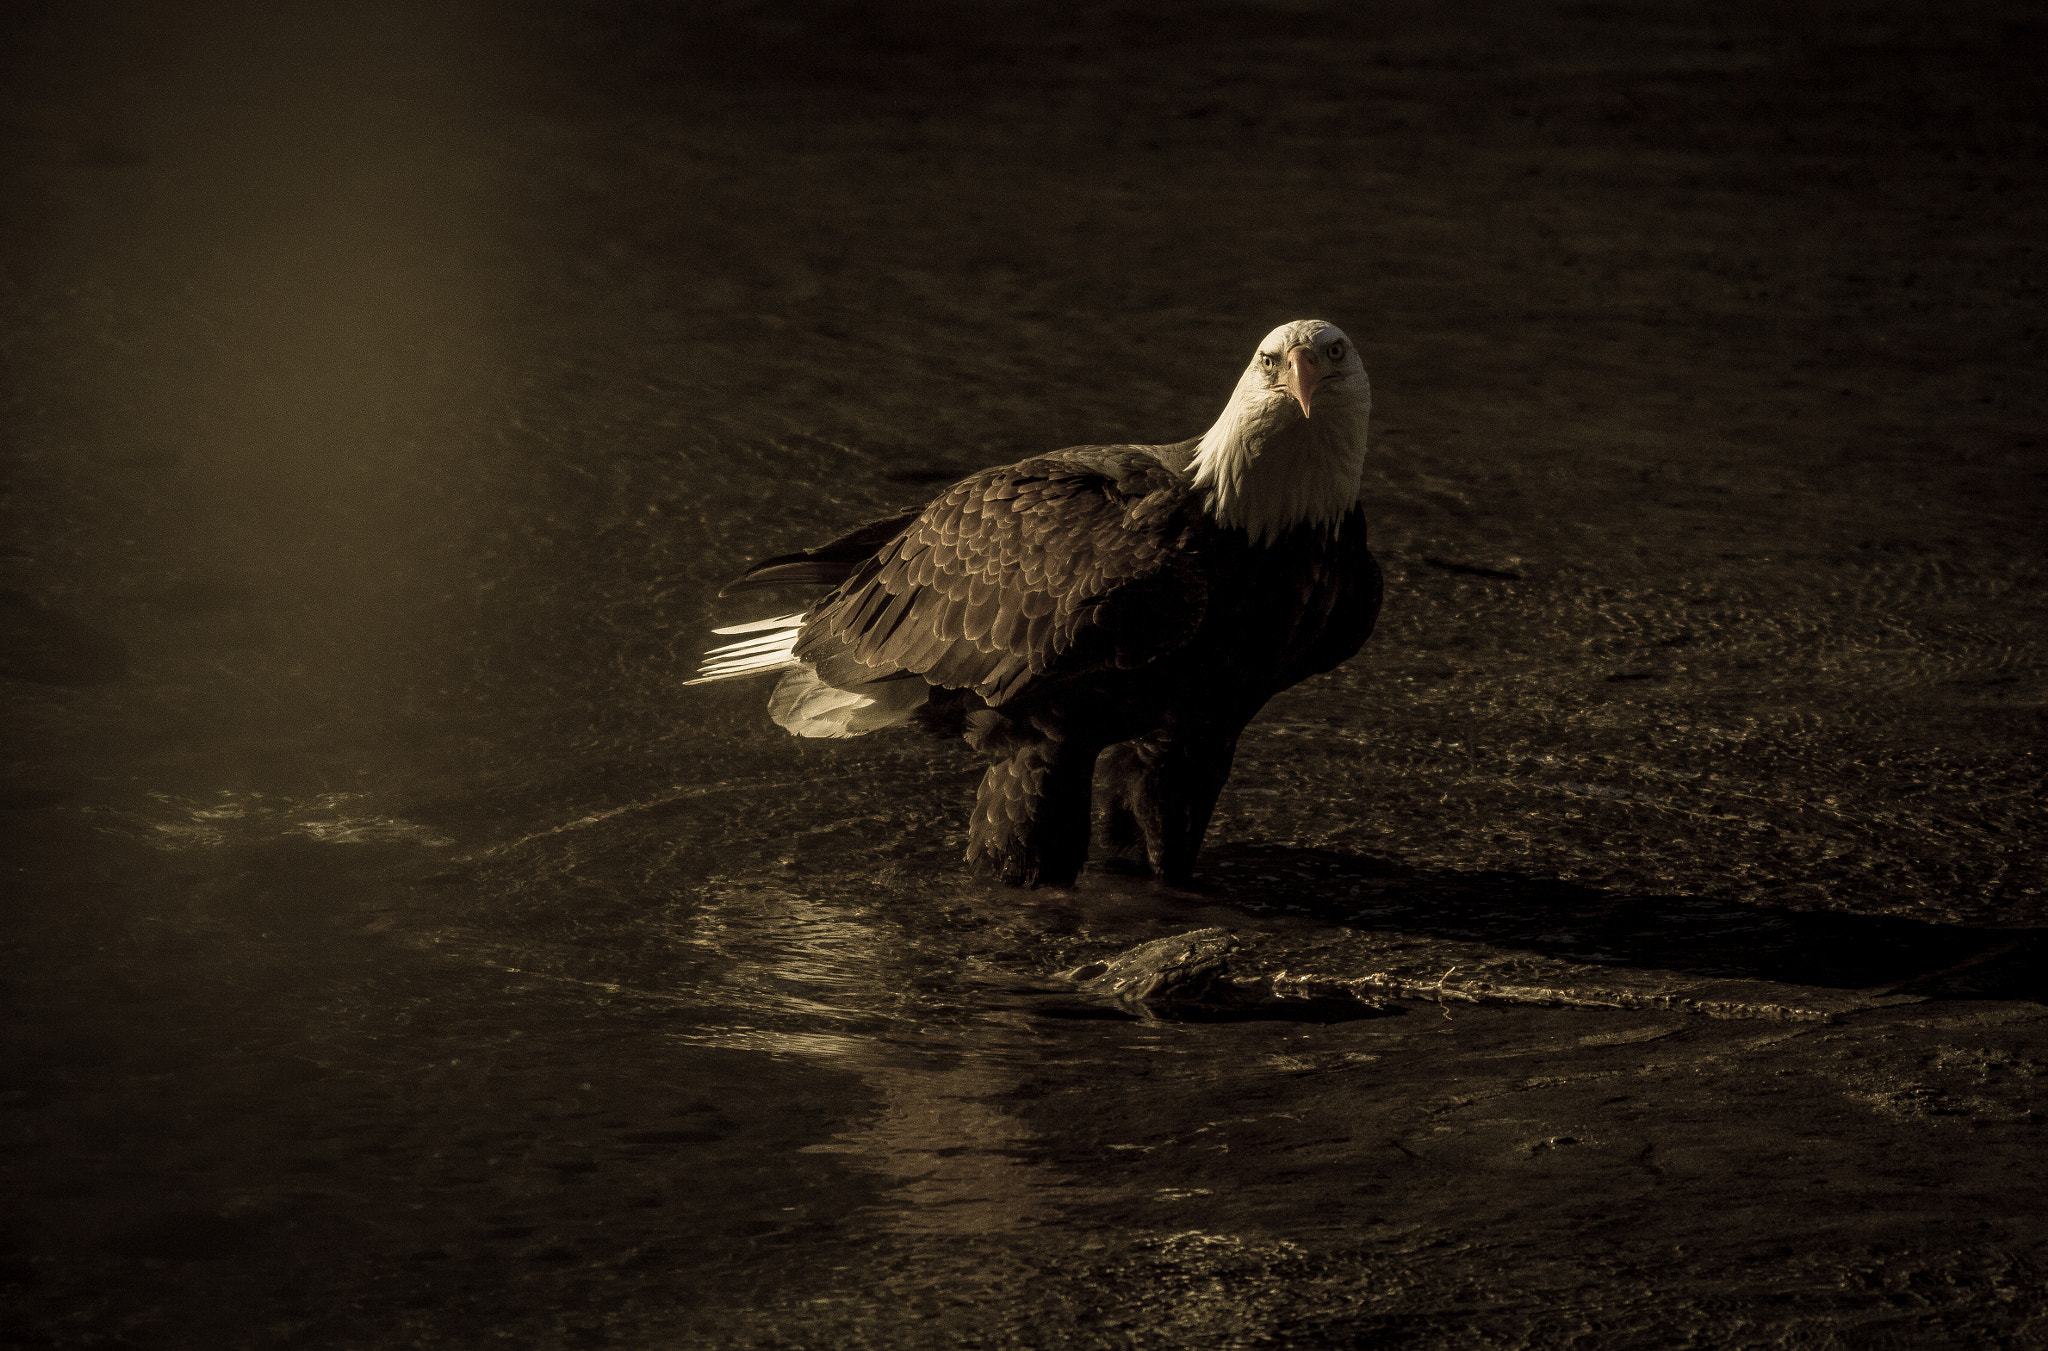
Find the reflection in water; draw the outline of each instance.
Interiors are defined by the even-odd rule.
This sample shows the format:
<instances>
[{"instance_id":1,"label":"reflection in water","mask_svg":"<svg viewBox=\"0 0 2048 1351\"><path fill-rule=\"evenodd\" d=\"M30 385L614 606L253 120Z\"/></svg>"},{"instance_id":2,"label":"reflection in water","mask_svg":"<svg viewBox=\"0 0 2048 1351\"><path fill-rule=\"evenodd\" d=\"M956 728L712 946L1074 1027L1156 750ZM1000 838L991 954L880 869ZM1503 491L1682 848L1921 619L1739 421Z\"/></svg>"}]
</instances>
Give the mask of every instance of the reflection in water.
<instances>
[{"instance_id":1,"label":"reflection in water","mask_svg":"<svg viewBox=\"0 0 2048 1351\"><path fill-rule=\"evenodd\" d=\"M810 1064L859 1076L868 1106L853 1123L801 1152L836 1157L885 1181L877 1221L882 1231L910 1235L989 1235L1057 1222L1064 1208L1096 1193L1034 1155L1035 1133L1001 1104L1056 1060L1072 1069L1079 1063L1029 1017L1036 990L961 989L960 972L935 966L945 955L906 930L901 917L848 900L861 884L853 874L808 877L802 890L736 874L707 880L674 937L717 961L699 970L685 997L707 1020L671 1035L685 1042ZM1154 1035L1124 1026L1109 1055L1143 1052Z\"/></svg>"},{"instance_id":2,"label":"reflection in water","mask_svg":"<svg viewBox=\"0 0 2048 1351\"><path fill-rule=\"evenodd\" d=\"M820 1054L811 1023L842 1024L850 1020L912 1030L915 1017L873 997L890 989L890 974L871 927L844 905L776 886L718 877L706 885L686 924L687 941L720 959L711 985L697 991L707 1004L761 1018L714 1034L709 1043L776 1053L796 1050L781 1039L792 1035L807 1038L801 1054ZM846 1053L847 1048L828 1038L828 1057Z\"/></svg>"},{"instance_id":3,"label":"reflection in water","mask_svg":"<svg viewBox=\"0 0 2048 1351\"><path fill-rule=\"evenodd\" d=\"M1016 1088L1021 1073L1035 1062L1030 1038L977 1012L948 1007L937 972L918 973L905 959L912 951L898 925L880 925L845 904L735 877L707 884L691 921L692 941L717 953L726 966L699 995L738 1014L737 1023L701 1034L704 1043L817 1062L858 1074L875 1106L853 1127L804 1152L836 1155L887 1180L885 1228L893 1232L985 1234L1047 1221L1054 1214L1043 1189L1061 1182L1025 1157L1031 1133L990 1100Z\"/></svg>"},{"instance_id":4,"label":"reflection in water","mask_svg":"<svg viewBox=\"0 0 2048 1351\"><path fill-rule=\"evenodd\" d=\"M808 1152L837 1154L894 1182L884 1194L888 1207L882 1226L889 1232L918 1235L988 1235L1057 1222L1062 1204L1078 1198L1071 1178L1028 1157L1033 1135L1023 1124L987 1100L1016 1088L1017 1076L1010 1065L981 1062L948 1071L912 1064L862 1066L863 1078L882 1104L880 1114L828 1143L810 1146Z\"/></svg>"}]
</instances>

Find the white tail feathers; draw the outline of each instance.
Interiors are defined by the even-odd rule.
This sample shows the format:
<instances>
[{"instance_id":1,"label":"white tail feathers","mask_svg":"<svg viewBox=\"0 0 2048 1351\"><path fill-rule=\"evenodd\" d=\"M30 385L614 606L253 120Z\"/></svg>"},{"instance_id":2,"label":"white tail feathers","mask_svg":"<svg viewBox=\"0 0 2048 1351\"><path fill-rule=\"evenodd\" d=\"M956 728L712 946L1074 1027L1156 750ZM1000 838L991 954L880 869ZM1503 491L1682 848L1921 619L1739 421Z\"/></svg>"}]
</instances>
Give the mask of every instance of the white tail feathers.
<instances>
[{"instance_id":1,"label":"white tail feathers","mask_svg":"<svg viewBox=\"0 0 2048 1351\"><path fill-rule=\"evenodd\" d=\"M794 647L808 614L802 612L713 630L718 635L757 634L708 652L697 676L683 684L694 685L781 670L786 672L770 699L771 718L794 735L816 738L851 738L905 721L926 701L931 686L915 676L863 684L849 690L826 684L813 668L794 658Z\"/></svg>"},{"instance_id":2,"label":"white tail feathers","mask_svg":"<svg viewBox=\"0 0 2048 1351\"><path fill-rule=\"evenodd\" d=\"M741 677L798 665L792 652L806 614L802 612L713 630L718 635L767 632L763 636L745 639L708 652L696 678L682 683L691 685Z\"/></svg>"},{"instance_id":3,"label":"white tail feathers","mask_svg":"<svg viewBox=\"0 0 2048 1351\"><path fill-rule=\"evenodd\" d=\"M795 736L840 739L858 736L908 720L914 711L925 703L931 687L921 678L913 677L874 682L847 691L824 683L813 668L799 664L783 676L769 702L771 718Z\"/></svg>"}]
</instances>

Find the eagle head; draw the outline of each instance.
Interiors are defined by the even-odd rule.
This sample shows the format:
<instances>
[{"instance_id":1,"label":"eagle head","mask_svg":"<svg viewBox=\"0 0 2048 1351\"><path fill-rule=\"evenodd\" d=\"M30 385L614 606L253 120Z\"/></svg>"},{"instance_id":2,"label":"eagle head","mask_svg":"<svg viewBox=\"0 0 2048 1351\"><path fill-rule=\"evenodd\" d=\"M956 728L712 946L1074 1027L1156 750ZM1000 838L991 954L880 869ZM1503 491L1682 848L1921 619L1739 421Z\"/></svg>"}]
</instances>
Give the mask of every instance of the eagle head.
<instances>
[{"instance_id":1,"label":"eagle head","mask_svg":"<svg viewBox=\"0 0 2048 1351\"><path fill-rule=\"evenodd\" d=\"M1262 339L1239 390L1244 393L1247 386L1265 395L1266 402L1283 406L1290 397L1303 419L1311 418L1318 393L1328 388L1330 398L1350 405L1356 392L1366 381L1361 360L1341 328L1324 320L1300 320L1281 325Z\"/></svg>"},{"instance_id":2,"label":"eagle head","mask_svg":"<svg viewBox=\"0 0 2048 1351\"><path fill-rule=\"evenodd\" d=\"M1221 416L1201 439L1192 467L1197 487L1205 491L1211 512L1223 524L1245 528L1255 542L1271 541L1296 525L1336 526L1356 504L1364 461L1371 398L1369 381L1358 352L1342 330L1325 320L1301 320L1279 325L1260 342Z\"/></svg>"}]
</instances>

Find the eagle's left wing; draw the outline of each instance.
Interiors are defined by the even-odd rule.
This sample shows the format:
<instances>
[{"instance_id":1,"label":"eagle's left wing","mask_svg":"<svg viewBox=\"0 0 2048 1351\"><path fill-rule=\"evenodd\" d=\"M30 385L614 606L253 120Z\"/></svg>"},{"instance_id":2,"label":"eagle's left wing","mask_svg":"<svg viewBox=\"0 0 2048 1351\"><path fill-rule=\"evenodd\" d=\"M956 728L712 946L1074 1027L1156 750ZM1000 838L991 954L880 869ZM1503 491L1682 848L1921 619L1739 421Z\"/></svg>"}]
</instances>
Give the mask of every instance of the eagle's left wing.
<instances>
[{"instance_id":1,"label":"eagle's left wing","mask_svg":"<svg viewBox=\"0 0 2048 1351\"><path fill-rule=\"evenodd\" d=\"M845 687L908 672L941 687L969 689L999 705L1035 684L1112 667L1140 667L1186 643L1199 625L1208 598L1204 577L1187 545L1200 524L1187 481L1144 447L1090 447L1065 451L973 475L930 504L811 613L793 649L829 684Z\"/></svg>"}]
</instances>

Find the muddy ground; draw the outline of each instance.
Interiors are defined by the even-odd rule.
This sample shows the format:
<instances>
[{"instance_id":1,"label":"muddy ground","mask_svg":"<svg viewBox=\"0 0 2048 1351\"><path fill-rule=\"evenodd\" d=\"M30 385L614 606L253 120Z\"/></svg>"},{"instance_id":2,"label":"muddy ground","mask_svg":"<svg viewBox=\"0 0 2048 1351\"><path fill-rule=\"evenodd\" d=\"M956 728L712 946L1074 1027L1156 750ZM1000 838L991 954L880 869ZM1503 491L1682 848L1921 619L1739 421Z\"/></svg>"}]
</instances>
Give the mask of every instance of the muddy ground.
<instances>
[{"instance_id":1,"label":"muddy ground","mask_svg":"<svg viewBox=\"0 0 2048 1351\"><path fill-rule=\"evenodd\" d=\"M784 4L152 5L11 7L2 20L5 519L7 950L5 1338L20 1348L1801 1347L2027 1346L2044 1339L2042 709L2041 18L2022 4ZM713 595L740 565L924 496L956 473L1070 442L1176 440L1206 427L1261 333L1311 315L1341 323L1363 350L1378 399L1366 495L1391 592L1381 632L1354 663L1276 699L1248 735L1192 902L1101 872L1070 894L1008 892L960 872L973 758L911 737L800 745L766 722L760 685L681 686L709 627L775 612ZM1047 973L1202 925L1233 929L1271 999L1235 1013L1149 1014L1076 995Z\"/></svg>"}]
</instances>

